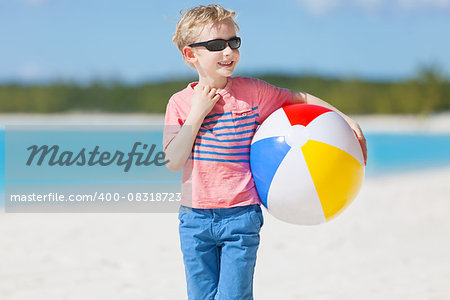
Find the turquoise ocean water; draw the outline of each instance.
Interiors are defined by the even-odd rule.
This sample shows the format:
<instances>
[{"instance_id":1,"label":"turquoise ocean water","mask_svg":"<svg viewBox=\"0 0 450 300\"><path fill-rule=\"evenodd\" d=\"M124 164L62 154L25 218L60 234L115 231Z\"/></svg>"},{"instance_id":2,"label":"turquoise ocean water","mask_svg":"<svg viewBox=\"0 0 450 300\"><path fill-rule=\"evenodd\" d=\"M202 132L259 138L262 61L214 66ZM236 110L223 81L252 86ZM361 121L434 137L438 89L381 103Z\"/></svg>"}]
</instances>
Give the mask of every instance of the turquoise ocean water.
<instances>
[{"instance_id":1,"label":"turquoise ocean water","mask_svg":"<svg viewBox=\"0 0 450 300\"><path fill-rule=\"evenodd\" d=\"M368 133L366 135L368 146L368 163L366 169L366 177L380 176L381 175L435 168L446 167L450 166L450 134L403 133L397 133L393 134L387 133ZM4 195L5 173L5 134L4 127L0 127L0 203L3 203ZM149 143L160 144L162 139L159 135L155 135L155 141L148 141Z\"/></svg>"}]
</instances>

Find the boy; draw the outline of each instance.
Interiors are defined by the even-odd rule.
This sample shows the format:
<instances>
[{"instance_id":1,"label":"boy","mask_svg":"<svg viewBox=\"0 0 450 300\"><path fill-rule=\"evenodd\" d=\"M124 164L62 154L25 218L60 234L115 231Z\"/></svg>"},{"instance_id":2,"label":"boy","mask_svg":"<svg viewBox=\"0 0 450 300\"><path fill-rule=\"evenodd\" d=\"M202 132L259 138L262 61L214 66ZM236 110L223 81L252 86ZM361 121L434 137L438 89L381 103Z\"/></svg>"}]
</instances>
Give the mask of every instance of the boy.
<instances>
[{"instance_id":1,"label":"boy","mask_svg":"<svg viewBox=\"0 0 450 300\"><path fill-rule=\"evenodd\" d=\"M235 13L218 5L207 5L194 8L186 12L178 23L173 40L177 45L185 61L198 72L199 80L172 96L167 105L163 146L168 160L167 168L176 171L183 167L182 178L182 197L179 215L179 231L187 282L188 298L201 300L218 299L253 299L252 283L257 251L259 244L259 234L263 219L255 186L250 172L249 161L250 143L257 126L272 112L284 105L295 103L305 103L321 105L337 111L334 107L319 99L303 92L294 92L272 86L260 80L249 78L231 77L240 57L238 49L242 40L235 35L239 29L234 20ZM357 133L366 156L364 137L357 123L339 112Z\"/></svg>"}]
</instances>

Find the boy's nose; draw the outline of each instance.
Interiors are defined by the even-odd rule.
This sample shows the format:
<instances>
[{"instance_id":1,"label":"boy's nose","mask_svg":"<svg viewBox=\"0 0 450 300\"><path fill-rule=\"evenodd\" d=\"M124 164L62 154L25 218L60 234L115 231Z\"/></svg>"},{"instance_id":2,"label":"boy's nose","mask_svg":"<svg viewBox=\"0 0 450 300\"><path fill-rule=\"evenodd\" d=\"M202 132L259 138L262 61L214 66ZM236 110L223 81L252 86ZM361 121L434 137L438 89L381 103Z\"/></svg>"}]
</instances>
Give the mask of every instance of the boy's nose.
<instances>
[{"instance_id":1,"label":"boy's nose","mask_svg":"<svg viewBox=\"0 0 450 300\"><path fill-rule=\"evenodd\" d=\"M227 46L223 51L224 54L231 54L233 51L227 43Z\"/></svg>"}]
</instances>

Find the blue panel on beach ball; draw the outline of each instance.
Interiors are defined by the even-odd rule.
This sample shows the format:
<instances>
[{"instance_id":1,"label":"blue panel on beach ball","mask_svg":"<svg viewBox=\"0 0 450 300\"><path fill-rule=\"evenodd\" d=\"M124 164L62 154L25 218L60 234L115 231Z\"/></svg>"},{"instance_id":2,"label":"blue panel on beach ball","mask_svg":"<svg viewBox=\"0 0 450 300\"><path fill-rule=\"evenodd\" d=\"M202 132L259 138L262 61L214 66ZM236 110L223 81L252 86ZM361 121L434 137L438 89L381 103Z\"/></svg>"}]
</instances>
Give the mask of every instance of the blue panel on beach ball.
<instances>
[{"instance_id":1,"label":"blue panel on beach ball","mask_svg":"<svg viewBox=\"0 0 450 300\"><path fill-rule=\"evenodd\" d=\"M261 201L264 206L267 207L267 197L270 186L274 176L280 164L288 152L291 148L286 142L284 137L272 137L270 138L262 139L252 144L250 154L250 165L256 187Z\"/></svg>"}]
</instances>

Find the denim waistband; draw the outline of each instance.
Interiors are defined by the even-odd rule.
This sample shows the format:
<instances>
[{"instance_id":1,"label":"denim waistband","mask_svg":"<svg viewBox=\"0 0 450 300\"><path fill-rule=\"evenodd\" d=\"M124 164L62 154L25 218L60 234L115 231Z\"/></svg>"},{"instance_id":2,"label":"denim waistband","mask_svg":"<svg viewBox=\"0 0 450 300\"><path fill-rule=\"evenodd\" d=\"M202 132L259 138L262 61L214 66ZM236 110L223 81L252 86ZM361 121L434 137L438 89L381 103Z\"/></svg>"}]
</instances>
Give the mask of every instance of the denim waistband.
<instances>
[{"instance_id":1,"label":"denim waistband","mask_svg":"<svg viewBox=\"0 0 450 300\"><path fill-rule=\"evenodd\" d=\"M179 213L190 213L192 212L200 214L207 216L211 216L218 215L224 217L230 216L233 215L239 215L240 213L244 213L250 210L253 210L259 208L259 204L254 204L250 205L240 206L227 208L207 209L203 209L193 208L181 205L180 204Z\"/></svg>"}]
</instances>

